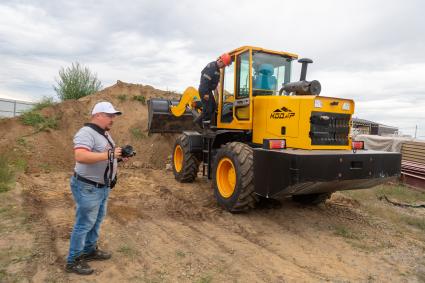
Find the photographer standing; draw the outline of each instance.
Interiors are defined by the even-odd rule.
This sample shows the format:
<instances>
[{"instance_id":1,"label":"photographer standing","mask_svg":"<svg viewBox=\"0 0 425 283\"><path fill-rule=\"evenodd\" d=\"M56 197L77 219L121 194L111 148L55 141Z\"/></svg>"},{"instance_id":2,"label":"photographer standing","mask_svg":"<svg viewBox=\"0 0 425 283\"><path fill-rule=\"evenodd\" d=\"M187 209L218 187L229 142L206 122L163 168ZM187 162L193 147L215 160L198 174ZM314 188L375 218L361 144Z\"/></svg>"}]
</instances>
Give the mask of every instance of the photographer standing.
<instances>
[{"instance_id":1,"label":"photographer standing","mask_svg":"<svg viewBox=\"0 0 425 283\"><path fill-rule=\"evenodd\" d=\"M110 102L100 102L93 107L90 123L86 123L76 134L74 138L74 149L76 162L74 175L71 178L71 188L74 199L76 203L76 215L75 224L71 235L69 253L67 258L66 271L84 275L93 274L93 270L87 263L87 261L94 260L106 260L111 258L111 253L98 249L97 242L99 235L100 226L106 213L107 203L110 190L115 186L117 170L117 161L121 158L122 150L120 147L115 147L115 144L108 132L112 127L114 118L122 113L114 108Z\"/></svg>"}]
</instances>

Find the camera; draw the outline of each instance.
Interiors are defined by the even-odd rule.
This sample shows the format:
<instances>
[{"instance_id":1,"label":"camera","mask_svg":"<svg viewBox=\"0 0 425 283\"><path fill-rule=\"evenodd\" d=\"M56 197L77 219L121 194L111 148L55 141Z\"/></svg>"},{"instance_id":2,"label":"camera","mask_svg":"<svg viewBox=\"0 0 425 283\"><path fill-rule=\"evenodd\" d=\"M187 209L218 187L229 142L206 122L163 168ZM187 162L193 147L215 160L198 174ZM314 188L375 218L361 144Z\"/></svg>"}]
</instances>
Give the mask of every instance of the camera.
<instances>
[{"instance_id":1,"label":"camera","mask_svg":"<svg viewBox=\"0 0 425 283\"><path fill-rule=\"evenodd\" d=\"M136 155L136 153L131 145L126 145L122 147L122 152L121 157L123 158L127 158L132 157Z\"/></svg>"}]
</instances>

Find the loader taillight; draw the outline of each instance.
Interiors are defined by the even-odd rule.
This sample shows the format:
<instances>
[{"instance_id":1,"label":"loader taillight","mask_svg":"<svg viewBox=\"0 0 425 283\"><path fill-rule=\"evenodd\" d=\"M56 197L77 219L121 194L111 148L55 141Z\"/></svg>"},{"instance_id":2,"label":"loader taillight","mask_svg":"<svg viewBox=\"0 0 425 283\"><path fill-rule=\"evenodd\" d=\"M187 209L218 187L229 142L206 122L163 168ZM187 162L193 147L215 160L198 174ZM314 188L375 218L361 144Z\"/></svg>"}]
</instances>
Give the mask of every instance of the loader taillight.
<instances>
[{"instance_id":1,"label":"loader taillight","mask_svg":"<svg viewBox=\"0 0 425 283\"><path fill-rule=\"evenodd\" d=\"M286 140L284 139L278 139L280 140L272 139L265 139L263 143L263 148L268 149L285 149L286 147Z\"/></svg>"},{"instance_id":2,"label":"loader taillight","mask_svg":"<svg viewBox=\"0 0 425 283\"><path fill-rule=\"evenodd\" d=\"M352 148L356 150L363 149L364 149L364 141L352 141Z\"/></svg>"}]
</instances>

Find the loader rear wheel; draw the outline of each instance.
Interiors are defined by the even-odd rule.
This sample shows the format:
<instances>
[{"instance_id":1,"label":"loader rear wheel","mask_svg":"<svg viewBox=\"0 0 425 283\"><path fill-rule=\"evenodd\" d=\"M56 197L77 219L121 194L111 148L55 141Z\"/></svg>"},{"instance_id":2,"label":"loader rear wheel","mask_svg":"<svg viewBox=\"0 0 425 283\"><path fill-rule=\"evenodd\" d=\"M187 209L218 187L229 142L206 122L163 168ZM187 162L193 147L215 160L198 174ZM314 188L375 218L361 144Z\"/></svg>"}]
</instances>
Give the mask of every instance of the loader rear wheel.
<instances>
[{"instance_id":1,"label":"loader rear wheel","mask_svg":"<svg viewBox=\"0 0 425 283\"><path fill-rule=\"evenodd\" d=\"M323 203L328 199L329 199L332 193L318 193L320 194L315 194L297 195L293 195L292 197L293 201L297 202L301 204L308 205L317 205Z\"/></svg>"},{"instance_id":2,"label":"loader rear wheel","mask_svg":"<svg viewBox=\"0 0 425 283\"><path fill-rule=\"evenodd\" d=\"M195 154L189 152L189 139L185 134L181 134L177 139L175 143L173 152L172 157L172 166L174 175L176 180L183 183L188 182L193 182L197 175L199 168L199 161Z\"/></svg>"},{"instance_id":3,"label":"loader rear wheel","mask_svg":"<svg viewBox=\"0 0 425 283\"><path fill-rule=\"evenodd\" d=\"M251 147L245 144L238 142L232 142L219 149L216 155L213 166L214 193L218 203L230 212L242 212L254 207L258 201L258 197L254 191L254 187L253 156L253 152Z\"/></svg>"}]
</instances>

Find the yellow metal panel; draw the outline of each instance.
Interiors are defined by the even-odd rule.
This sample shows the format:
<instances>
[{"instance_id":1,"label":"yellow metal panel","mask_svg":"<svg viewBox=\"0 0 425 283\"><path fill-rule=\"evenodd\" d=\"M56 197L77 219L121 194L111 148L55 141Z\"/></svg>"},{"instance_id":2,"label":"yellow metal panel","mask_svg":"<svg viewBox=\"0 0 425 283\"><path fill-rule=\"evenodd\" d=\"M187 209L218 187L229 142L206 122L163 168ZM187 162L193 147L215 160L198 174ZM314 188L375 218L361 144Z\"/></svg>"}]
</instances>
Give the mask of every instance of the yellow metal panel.
<instances>
[{"instance_id":1,"label":"yellow metal panel","mask_svg":"<svg viewBox=\"0 0 425 283\"><path fill-rule=\"evenodd\" d=\"M351 149L351 141L347 146L333 145L311 145L311 140L309 136L310 130L310 118L313 111L336 113L347 114L351 115L354 111L354 104L353 100L316 96L255 96L254 101L253 143L263 144L263 139L278 138L284 138L288 148L311 149ZM341 108L344 103L350 103L350 110L345 110ZM315 100L321 100L321 108L315 107ZM282 127L285 127L285 135L281 133Z\"/></svg>"}]
</instances>

